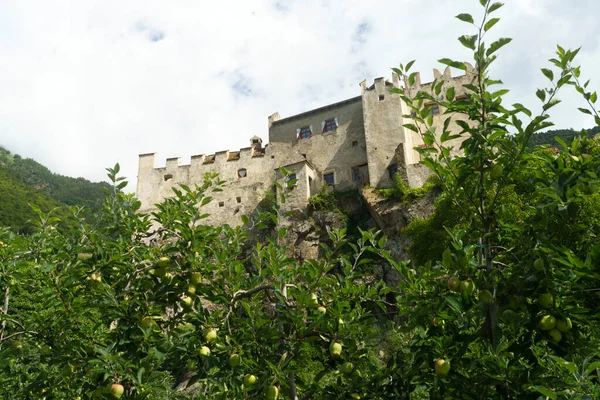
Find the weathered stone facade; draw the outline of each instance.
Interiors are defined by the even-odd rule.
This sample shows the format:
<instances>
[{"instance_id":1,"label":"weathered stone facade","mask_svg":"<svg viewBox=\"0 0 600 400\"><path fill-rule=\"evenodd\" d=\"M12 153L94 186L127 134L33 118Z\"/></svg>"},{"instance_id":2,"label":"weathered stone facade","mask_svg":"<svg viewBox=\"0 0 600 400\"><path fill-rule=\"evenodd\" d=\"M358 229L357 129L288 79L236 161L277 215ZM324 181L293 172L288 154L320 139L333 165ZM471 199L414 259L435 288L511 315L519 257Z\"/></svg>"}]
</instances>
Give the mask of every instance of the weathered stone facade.
<instances>
[{"instance_id":1,"label":"weathered stone facade","mask_svg":"<svg viewBox=\"0 0 600 400\"><path fill-rule=\"evenodd\" d=\"M256 208L269 190L273 190L275 180L283 183L282 167L295 174L298 184L289 192L285 209L305 210L310 196L319 193L325 186L330 190L342 190L357 189L367 185L379 187L391 186L393 173L398 172L411 187L421 186L428 175L428 170L419 164L421 155L413 148L424 145L419 135L403 128L403 116L410 112L398 96L389 92L389 88L400 87L400 78L395 74L391 82L378 77L370 87L364 81L360 83L361 95L350 99L282 119L277 112L269 117L269 144L263 146L261 139L256 136L250 139L250 146L236 151L223 151L213 154L192 156L190 165L180 165L180 158L168 158L164 168L155 168L155 153L139 155L137 196L142 203L141 211L150 211L164 198L173 195L172 188L180 184L193 186L202 182L206 173L216 172L225 183L220 192L210 193L214 200L203 209L211 216L204 221L209 224L228 224L234 226L241 224L240 216L251 214ZM462 85L472 82L475 72L469 65L466 75L452 78L449 68L442 74L434 69L434 75L437 80L444 78L444 94L447 87L454 86L457 95L464 93ZM414 95L420 90L430 90L432 84L421 84L418 75L414 86L405 85L408 95ZM434 117L434 124L442 127L444 110ZM460 130L454 122L450 129Z\"/></svg>"}]
</instances>

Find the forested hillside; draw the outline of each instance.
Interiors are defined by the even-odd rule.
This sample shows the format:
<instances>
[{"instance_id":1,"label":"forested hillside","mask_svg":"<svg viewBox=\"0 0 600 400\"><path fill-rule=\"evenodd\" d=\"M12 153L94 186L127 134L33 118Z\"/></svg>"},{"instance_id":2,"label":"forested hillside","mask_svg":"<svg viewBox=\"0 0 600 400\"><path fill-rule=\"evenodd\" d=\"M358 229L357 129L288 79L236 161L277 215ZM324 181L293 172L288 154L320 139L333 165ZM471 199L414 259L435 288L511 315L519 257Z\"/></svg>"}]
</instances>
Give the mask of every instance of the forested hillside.
<instances>
[{"instance_id":1,"label":"forested hillside","mask_svg":"<svg viewBox=\"0 0 600 400\"><path fill-rule=\"evenodd\" d=\"M109 187L105 182L94 183L82 178L73 178L53 173L47 168L30 158L25 159L5 149L0 146L0 226L8 226L19 232L27 232L29 228L27 221L34 217L35 213L29 204L34 204L46 213L56 207L62 208L57 215L63 219L67 219L68 213L64 206L84 206L93 212L98 210L105 195L104 188Z\"/></svg>"},{"instance_id":2,"label":"forested hillside","mask_svg":"<svg viewBox=\"0 0 600 400\"><path fill-rule=\"evenodd\" d=\"M529 144L531 147L539 145L543 145L547 144L553 147L561 148L559 144L554 138L557 137L563 140L566 144L570 144L572 142L573 138L580 135L582 131L578 131L571 128L572 129L562 129L550 130L533 135ZM589 138L590 137L600 133L600 125L586 131Z\"/></svg>"}]
</instances>

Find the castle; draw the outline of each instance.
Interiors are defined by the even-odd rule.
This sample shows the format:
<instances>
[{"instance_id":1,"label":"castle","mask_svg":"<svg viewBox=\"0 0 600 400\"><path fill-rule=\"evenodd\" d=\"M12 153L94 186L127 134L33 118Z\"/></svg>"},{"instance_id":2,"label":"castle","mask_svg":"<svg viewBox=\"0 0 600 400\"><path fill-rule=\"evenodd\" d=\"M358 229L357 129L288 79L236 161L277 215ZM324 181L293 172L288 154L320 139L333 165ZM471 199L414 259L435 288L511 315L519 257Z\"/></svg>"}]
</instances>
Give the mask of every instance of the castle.
<instances>
[{"instance_id":1,"label":"castle","mask_svg":"<svg viewBox=\"0 0 600 400\"><path fill-rule=\"evenodd\" d=\"M429 175L429 170L420 163L420 155L414 148L425 146L419 135L402 127L407 122L403 116L411 114L400 96L390 93L390 89L401 85L400 77L394 74L391 82L378 77L370 87L365 81L360 83L361 95L282 119L277 112L268 117L269 142L264 146L261 137L255 136L250 139L250 146L236 151L222 151L208 155L193 155L189 165L180 165L180 158L167 158L165 168L155 168L155 153L141 154L139 160L137 195L142 204L141 212L151 212L162 199L173 195L172 189L181 183L191 187L202 182L206 173L216 172L225 183L220 192L210 193L214 200L202 209L211 215L204 222L213 225L228 224L235 227L241 224L241 216L251 214L269 190L273 190L275 180L283 183L282 167L291 172L287 179L296 178L298 183L289 191L285 210L306 210L308 198L320 192L324 186L331 190L359 189L364 186L387 187L393 185L393 175L398 172L411 188L421 186ZM450 86L455 88L456 98L465 97L464 84L472 83L476 75L472 66L467 64L465 75L452 77L449 67L443 73L434 69L435 82L443 81L442 95ZM405 76L403 84L407 94L411 96L422 90L431 92L431 82L422 84L417 73L414 83L410 86ZM435 105L432 110L434 126L441 128L446 118L442 107ZM455 132L460 132L460 128L453 121L449 128ZM455 149L460 144L456 138Z\"/></svg>"}]
</instances>

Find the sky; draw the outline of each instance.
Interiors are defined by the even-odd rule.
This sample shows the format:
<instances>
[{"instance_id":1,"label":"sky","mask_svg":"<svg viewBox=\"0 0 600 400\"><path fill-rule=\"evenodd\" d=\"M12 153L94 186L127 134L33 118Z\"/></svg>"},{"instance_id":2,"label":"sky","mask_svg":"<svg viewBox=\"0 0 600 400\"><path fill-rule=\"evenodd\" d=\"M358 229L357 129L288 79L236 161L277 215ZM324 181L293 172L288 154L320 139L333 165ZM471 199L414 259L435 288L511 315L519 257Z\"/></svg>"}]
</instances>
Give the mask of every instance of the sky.
<instances>
[{"instance_id":1,"label":"sky","mask_svg":"<svg viewBox=\"0 0 600 400\"><path fill-rule=\"evenodd\" d=\"M416 59L413 70L420 71L423 83L433 79L432 68L444 69L436 60L446 57L469 62L471 54L455 40L462 34L474 34L474 28L453 17L467 11L478 21L482 10L478 0L435 1L431 0L212 0L0 0L0 145L14 153L35 159L57 173L97 181L106 179L105 168L120 163L122 174L131 182L126 191L135 192L138 154L157 152L157 166L164 166L166 158L180 156L185 164L192 155L246 147L254 134L268 142L267 117L277 111L282 118L359 95L359 82L380 77L391 79L391 67ZM499 37L512 37L514 41L500 51L491 76L502 80L510 92L507 96L508 105L518 101L538 111L541 105L533 93L547 83L540 70L554 54L557 43L566 48L582 48L575 62L581 65L584 81L592 77L591 88L600 90L600 79L592 74L600 63L600 3L596 0L506 0L504 7L494 13L502 19L489 34L488 42ZM572 89L558 95L564 102L552 109L551 116L557 128L592 128L593 120L575 110L582 102Z\"/></svg>"}]
</instances>

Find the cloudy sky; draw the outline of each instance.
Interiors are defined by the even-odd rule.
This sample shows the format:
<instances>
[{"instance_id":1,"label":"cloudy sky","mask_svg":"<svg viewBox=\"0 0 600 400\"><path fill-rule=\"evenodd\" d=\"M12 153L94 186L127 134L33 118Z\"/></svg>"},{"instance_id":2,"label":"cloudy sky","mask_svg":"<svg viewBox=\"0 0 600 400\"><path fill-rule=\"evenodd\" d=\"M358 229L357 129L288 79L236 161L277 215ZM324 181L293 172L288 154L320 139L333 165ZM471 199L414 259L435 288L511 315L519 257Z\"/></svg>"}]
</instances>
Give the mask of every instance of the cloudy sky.
<instances>
[{"instance_id":1,"label":"cloudy sky","mask_svg":"<svg viewBox=\"0 0 600 400\"><path fill-rule=\"evenodd\" d=\"M0 145L23 156L34 158L55 172L96 181L105 179L105 168L119 162L131 183L127 190L134 191L137 172L137 155L157 151L160 167L167 157L180 156L185 161L192 155L248 146L253 134L268 140L267 116L277 111L284 117L360 94L358 82L382 76L391 77L390 67L414 59L424 82L433 79L432 68L441 68L436 59L446 57L469 61L469 54L455 39L462 34L473 34L473 29L453 17L460 12L471 12L477 20L481 9L477 0L247 0L0 0ZM552 56L557 43L572 48L583 46L578 58L585 78L593 78L592 87L600 90L600 77L592 76L600 64L600 3L596 0L506 0L506 6L496 13L503 19L491 33L515 38L501 53L493 73L511 89L509 101L540 107L533 93L545 82L539 68ZM593 121L574 110L581 100L566 92L561 97L564 102L551 113L558 128L592 128Z\"/></svg>"}]
</instances>

